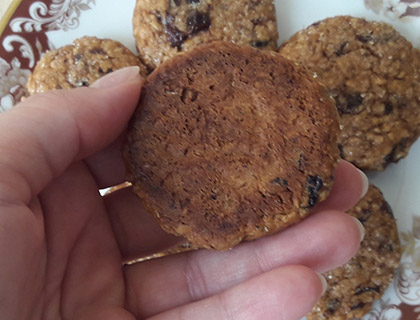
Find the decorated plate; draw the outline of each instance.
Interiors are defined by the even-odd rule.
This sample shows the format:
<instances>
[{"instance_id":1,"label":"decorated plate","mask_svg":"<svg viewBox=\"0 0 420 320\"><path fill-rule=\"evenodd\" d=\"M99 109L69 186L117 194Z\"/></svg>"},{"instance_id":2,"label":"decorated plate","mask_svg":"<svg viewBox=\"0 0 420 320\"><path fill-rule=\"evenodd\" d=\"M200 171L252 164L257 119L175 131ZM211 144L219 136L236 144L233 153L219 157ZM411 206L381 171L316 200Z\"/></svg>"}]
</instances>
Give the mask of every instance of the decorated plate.
<instances>
[{"instance_id":1,"label":"decorated plate","mask_svg":"<svg viewBox=\"0 0 420 320\"><path fill-rule=\"evenodd\" d=\"M0 112L10 109L25 95L24 86L31 71L40 57L47 50L69 44L73 39L87 35L118 40L135 52L135 44L131 29L131 21L135 0L118 1L118 7L115 0L1 0L11 3L0 23ZM420 140L412 148L408 156L396 164L391 164L383 173L369 173L370 180L381 189L392 208L396 217L403 249L403 255L400 266L395 275L393 282L380 301L375 301L373 310L365 316L363 320L409 320L420 319ZM275 0L279 29L280 43L286 40L295 32L317 21L327 17L346 14L390 23L401 33L416 46L420 48L420 0L325 0L321 1L307 0Z\"/></svg>"}]
</instances>

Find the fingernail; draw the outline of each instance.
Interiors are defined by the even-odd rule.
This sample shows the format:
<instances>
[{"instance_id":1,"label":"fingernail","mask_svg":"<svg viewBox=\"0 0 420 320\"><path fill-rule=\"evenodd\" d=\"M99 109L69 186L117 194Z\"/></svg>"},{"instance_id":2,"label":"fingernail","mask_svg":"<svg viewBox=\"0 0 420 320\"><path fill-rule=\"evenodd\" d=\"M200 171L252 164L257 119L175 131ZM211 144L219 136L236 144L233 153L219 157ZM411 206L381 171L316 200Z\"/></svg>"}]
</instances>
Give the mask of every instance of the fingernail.
<instances>
[{"instance_id":1,"label":"fingernail","mask_svg":"<svg viewBox=\"0 0 420 320\"><path fill-rule=\"evenodd\" d=\"M110 88L123 83L130 82L140 79L140 68L137 66L129 66L131 67L126 67L115 71L95 81L90 87L95 88Z\"/></svg>"},{"instance_id":2,"label":"fingernail","mask_svg":"<svg viewBox=\"0 0 420 320\"><path fill-rule=\"evenodd\" d=\"M369 186L369 182L368 178L364 172L359 169L358 170L362 179L363 185L361 197L362 199L365 196L368 190Z\"/></svg>"},{"instance_id":3,"label":"fingernail","mask_svg":"<svg viewBox=\"0 0 420 320\"><path fill-rule=\"evenodd\" d=\"M365 234L365 229L363 225L359 220L360 219L358 219L354 217L352 217L356 223L357 227L358 226L360 233L360 242L362 242L364 238Z\"/></svg>"},{"instance_id":4,"label":"fingernail","mask_svg":"<svg viewBox=\"0 0 420 320\"><path fill-rule=\"evenodd\" d=\"M323 295L326 291L328 287L328 284L326 279L322 274L318 273L317 274L321 282L322 286L322 294L320 295Z\"/></svg>"}]
</instances>

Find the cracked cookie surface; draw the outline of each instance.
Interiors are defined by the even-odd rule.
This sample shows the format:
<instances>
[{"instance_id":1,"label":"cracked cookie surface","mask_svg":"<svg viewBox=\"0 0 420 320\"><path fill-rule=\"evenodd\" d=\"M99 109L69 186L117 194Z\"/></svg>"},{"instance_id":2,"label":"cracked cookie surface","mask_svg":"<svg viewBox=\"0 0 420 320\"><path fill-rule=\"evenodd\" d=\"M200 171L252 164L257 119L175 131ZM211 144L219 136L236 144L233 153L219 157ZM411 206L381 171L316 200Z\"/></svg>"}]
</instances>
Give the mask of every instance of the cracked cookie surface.
<instances>
[{"instance_id":1,"label":"cracked cookie surface","mask_svg":"<svg viewBox=\"0 0 420 320\"><path fill-rule=\"evenodd\" d=\"M154 68L164 61L169 59L180 52L185 52L198 45L216 40L233 42L242 45L250 45L257 48L273 50L277 49L277 41L278 37L274 6L272 0L239 0L235 1L213 0L137 0L133 18L133 28L140 57L150 68Z\"/></svg>"},{"instance_id":2,"label":"cracked cookie surface","mask_svg":"<svg viewBox=\"0 0 420 320\"><path fill-rule=\"evenodd\" d=\"M323 274L327 280L328 289L311 313L307 316L307 320L331 320L358 319L370 311L373 301L381 297L393 278L395 270L400 262L401 252L397 226L390 207L377 187L370 185L366 196L353 208L348 211L349 214L359 219L365 228L365 237L356 256L343 266Z\"/></svg>"},{"instance_id":3,"label":"cracked cookie surface","mask_svg":"<svg viewBox=\"0 0 420 320\"><path fill-rule=\"evenodd\" d=\"M73 44L49 51L43 56L37 64L27 83L27 88L30 94L38 93L56 89L68 89L85 86L88 86L96 80L105 75L120 68L131 66L139 66L141 75L146 77L147 69L131 51L119 42L108 39L99 39L95 37L83 37L73 41Z\"/></svg>"},{"instance_id":4,"label":"cracked cookie surface","mask_svg":"<svg viewBox=\"0 0 420 320\"><path fill-rule=\"evenodd\" d=\"M212 42L175 57L158 67L146 80L138 107L131 122L123 152L129 180L146 209L154 215L165 231L186 237L194 246L221 250L230 248L242 241L254 239L276 232L303 219L317 203L326 198L332 185L334 172L339 156L336 140L339 132L337 110L322 86L303 70L274 51L261 51L248 46L239 46L225 42Z\"/></svg>"},{"instance_id":5,"label":"cracked cookie surface","mask_svg":"<svg viewBox=\"0 0 420 320\"><path fill-rule=\"evenodd\" d=\"M420 51L416 49L390 25L347 16L339 16L318 22L299 32L281 46L279 52L283 55L307 67L328 89L330 94L335 100L341 119L343 129L339 142L342 157L364 170L382 170L391 162L396 162L407 155L409 149L420 134Z\"/></svg>"}]
</instances>

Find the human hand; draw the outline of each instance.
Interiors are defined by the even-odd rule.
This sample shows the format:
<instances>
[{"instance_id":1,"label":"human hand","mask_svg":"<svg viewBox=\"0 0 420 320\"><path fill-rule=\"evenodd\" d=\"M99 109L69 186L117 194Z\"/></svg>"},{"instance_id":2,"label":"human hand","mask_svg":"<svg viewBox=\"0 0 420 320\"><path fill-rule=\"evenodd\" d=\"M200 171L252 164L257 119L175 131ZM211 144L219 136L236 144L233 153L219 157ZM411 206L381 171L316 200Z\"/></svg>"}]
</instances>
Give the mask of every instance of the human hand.
<instances>
[{"instance_id":1,"label":"human hand","mask_svg":"<svg viewBox=\"0 0 420 320\"><path fill-rule=\"evenodd\" d=\"M342 212L357 203L367 186L356 169L342 160L336 171L334 187L329 198L317 207L309 218L281 233L255 241L242 244L226 252L197 251L179 254L123 267L123 261L162 250L180 241L162 231L149 215L142 210L138 198L127 188L102 197L97 190L124 181L124 169L120 154L121 136L136 106L142 83L136 68L126 68L103 78L89 88L52 92L31 97L10 111L0 115L0 223L0 319L132 319L145 318L160 319L299 319L311 309L322 293L322 282L316 273L341 265L353 256L359 245L361 236L357 222Z\"/></svg>"}]
</instances>

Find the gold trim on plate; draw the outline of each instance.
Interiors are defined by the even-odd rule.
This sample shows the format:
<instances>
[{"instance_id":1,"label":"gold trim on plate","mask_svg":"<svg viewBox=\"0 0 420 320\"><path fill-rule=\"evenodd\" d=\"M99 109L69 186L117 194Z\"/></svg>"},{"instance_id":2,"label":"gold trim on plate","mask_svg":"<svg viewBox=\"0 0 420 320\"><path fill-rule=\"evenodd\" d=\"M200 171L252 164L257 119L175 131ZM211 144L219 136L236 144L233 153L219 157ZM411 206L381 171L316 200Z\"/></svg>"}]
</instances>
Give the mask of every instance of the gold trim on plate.
<instances>
[{"instance_id":1,"label":"gold trim on plate","mask_svg":"<svg viewBox=\"0 0 420 320\"><path fill-rule=\"evenodd\" d=\"M12 2L9 6L4 15L0 21L0 36L2 35L6 27L14 13L19 6L21 4L22 0L12 0Z\"/></svg>"}]
</instances>

